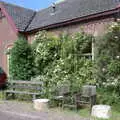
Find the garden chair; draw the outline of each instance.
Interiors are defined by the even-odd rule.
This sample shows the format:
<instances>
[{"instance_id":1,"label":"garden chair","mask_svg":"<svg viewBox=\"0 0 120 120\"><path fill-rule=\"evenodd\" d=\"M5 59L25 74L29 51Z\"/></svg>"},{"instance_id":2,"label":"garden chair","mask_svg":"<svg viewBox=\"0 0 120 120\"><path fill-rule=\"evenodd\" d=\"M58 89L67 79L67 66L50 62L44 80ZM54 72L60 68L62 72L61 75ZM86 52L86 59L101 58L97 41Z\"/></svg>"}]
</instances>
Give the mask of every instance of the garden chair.
<instances>
[{"instance_id":1,"label":"garden chair","mask_svg":"<svg viewBox=\"0 0 120 120\"><path fill-rule=\"evenodd\" d=\"M56 104L57 102L57 106L62 107L63 106L63 102L65 95L69 93L70 89L70 87L69 86L64 84L65 85L62 85L58 87L55 89L55 93L53 94L55 94L53 98L52 99Z\"/></svg>"},{"instance_id":2,"label":"garden chair","mask_svg":"<svg viewBox=\"0 0 120 120\"><path fill-rule=\"evenodd\" d=\"M90 109L90 112L93 105L95 105L96 101L96 87L94 86L87 85L83 86L81 91L70 93L64 94L63 99L63 107L75 108L77 111L79 107L80 109L80 107L88 105Z\"/></svg>"},{"instance_id":3,"label":"garden chair","mask_svg":"<svg viewBox=\"0 0 120 120\"><path fill-rule=\"evenodd\" d=\"M89 105L90 109L90 112L92 107L92 106L96 104L96 86L94 86L86 85L82 87L82 92L81 93L77 93L75 96L75 101L77 109L82 106Z\"/></svg>"},{"instance_id":4,"label":"garden chair","mask_svg":"<svg viewBox=\"0 0 120 120\"><path fill-rule=\"evenodd\" d=\"M77 105L75 100L76 96L76 92L70 92L72 91L69 92L64 94L63 97L63 103L62 108L67 108L76 109L77 111Z\"/></svg>"}]
</instances>

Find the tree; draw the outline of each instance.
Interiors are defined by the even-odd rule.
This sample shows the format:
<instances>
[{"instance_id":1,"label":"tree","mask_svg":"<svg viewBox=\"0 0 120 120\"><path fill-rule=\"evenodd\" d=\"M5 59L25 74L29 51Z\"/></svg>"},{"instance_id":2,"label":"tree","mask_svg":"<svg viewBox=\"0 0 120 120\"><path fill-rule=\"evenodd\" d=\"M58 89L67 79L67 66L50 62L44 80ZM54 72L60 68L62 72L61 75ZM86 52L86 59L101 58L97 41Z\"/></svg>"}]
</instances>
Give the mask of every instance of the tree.
<instances>
[{"instance_id":1,"label":"tree","mask_svg":"<svg viewBox=\"0 0 120 120\"><path fill-rule=\"evenodd\" d=\"M10 75L11 79L18 80L30 80L31 78L34 74L34 60L31 47L28 43L26 39L22 36L22 37L20 36L18 40L15 42L13 47L10 52Z\"/></svg>"}]
</instances>

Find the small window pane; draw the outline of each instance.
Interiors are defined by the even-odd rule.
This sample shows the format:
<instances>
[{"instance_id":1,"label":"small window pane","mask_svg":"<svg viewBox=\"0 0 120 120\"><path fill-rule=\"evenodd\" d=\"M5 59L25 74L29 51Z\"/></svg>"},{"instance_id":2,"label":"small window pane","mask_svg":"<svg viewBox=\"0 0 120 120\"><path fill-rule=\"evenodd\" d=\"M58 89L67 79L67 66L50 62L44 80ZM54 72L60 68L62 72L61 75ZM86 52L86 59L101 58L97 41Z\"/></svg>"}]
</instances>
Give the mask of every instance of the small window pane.
<instances>
[{"instance_id":1,"label":"small window pane","mask_svg":"<svg viewBox=\"0 0 120 120\"><path fill-rule=\"evenodd\" d=\"M3 69L0 67L0 74L4 73Z\"/></svg>"},{"instance_id":2,"label":"small window pane","mask_svg":"<svg viewBox=\"0 0 120 120\"><path fill-rule=\"evenodd\" d=\"M0 11L0 18L4 17L3 13Z\"/></svg>"}]
</instances>

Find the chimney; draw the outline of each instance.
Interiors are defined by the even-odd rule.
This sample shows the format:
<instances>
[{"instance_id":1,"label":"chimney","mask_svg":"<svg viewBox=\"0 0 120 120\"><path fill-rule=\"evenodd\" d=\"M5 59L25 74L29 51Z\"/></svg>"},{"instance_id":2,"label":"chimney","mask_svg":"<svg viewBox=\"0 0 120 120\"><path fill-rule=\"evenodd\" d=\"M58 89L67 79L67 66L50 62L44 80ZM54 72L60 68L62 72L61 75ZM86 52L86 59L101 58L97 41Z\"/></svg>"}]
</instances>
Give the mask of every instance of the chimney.
<instances>
[{"instance_id":1,"label":"chimney","mask_svg":"<svg viewBox=\"0 0 120 120\"><path fill-rule=\"evenodd\" d=\"M56 4L54 2L52 5L52 13L55 13L56 11Z\"/></svg>"}]
</instances>

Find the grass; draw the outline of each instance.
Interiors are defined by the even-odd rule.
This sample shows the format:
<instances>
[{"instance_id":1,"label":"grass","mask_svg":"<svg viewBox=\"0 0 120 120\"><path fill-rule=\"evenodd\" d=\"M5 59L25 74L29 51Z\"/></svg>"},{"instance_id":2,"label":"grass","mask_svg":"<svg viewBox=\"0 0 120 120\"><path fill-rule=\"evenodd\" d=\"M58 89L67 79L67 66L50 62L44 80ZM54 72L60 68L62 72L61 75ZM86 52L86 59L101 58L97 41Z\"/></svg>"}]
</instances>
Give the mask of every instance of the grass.
<instances>
[{"instance_id":1,"label":"grass","mask_svg":"<svg viewBox=\"0 0 120 120\"><path fill-rule=\"evenodd\" d=\"M113 105L112 110L112 115L110 119L106 119L109 120L120 120L120 112L116 110L116 109ZM78 114L83 117L88 117L89 119L90 116L89 109L86 108L84 109L79 110ZM104 119L92 118L94 119L90 119L93 120L106 120Z\"/></svg>"},{"instance_id":2,"label":"grass","mask_svg":"<svg viewBox=\"0 0 120 120\"><path fill-rule=\"evenodd\" d=\"M50 108L49 110L53 112L55 112L59 113L60 111L61 114L65 114L67 116L78 116L79 118L79 116L83 118L90 118L90 114L89 109L82 109L78 111L73 109L72 110L68 108L63 109L61 108Z\"/></svg>"},{"instance_id":3,"label":"grass","mask_svg":"<svg viewBox=\"0 0 120 120\"><path fill-rule=\"evenodd\" d=\"M78 111L66 109L62 110L63 109L54 108L56 109L52 109L52 111L58 111L63 112L67 115L69 116L70 115L78 115L84 118L90 118L91 118L91 119L91 120L105 120L105 119L92 118L91 117L90 114L90 112L88 108L81 109ZM110 120L120 120L120 112L115 109L117 108L113 107L112 108L112 117L109 119L106 120Z\"/></svg>"},{"instance_id":4,"label":"grass","mask_svg":"<svg viewBox=\"0 0 120 120\"><path fill-rule=\"evenodd\" d=\"M3 93L4 92L0 91L0 100L3 100Z\"/></svg>"},{"instance_id":5,"label":"grass","mask_svg":"<svg viewBox=\"0 0 120 120\"><path fill-rule=\"evenodd\" d=\"M4 103L3 102L3 93L4 92L0 91L0 104Z\"/></svg>"},{"instance_id":6,"label":"grass","mask_svg":"<svg viewBox=\"0 0 120 120\"><path fill-rule=\"evenodd\" d=\"M80 110L79 109L78 114L83 117L88 117L86 118L90 117L90 110L87 108L85 108Z\"/></svg>"},{"instance_id":7,"label":"grass","mask_svg":"<svg viewBox=\"0 0 120 120\"><path fill-rule=\"evenodd\" d=\"M119 109L120 109L120 108L117 108L113 106L112 109L112 116L110 120L120 120L120 111L116 111ZM118 107L120 107L119 105Z\"/></svg>"}]
</instances>

